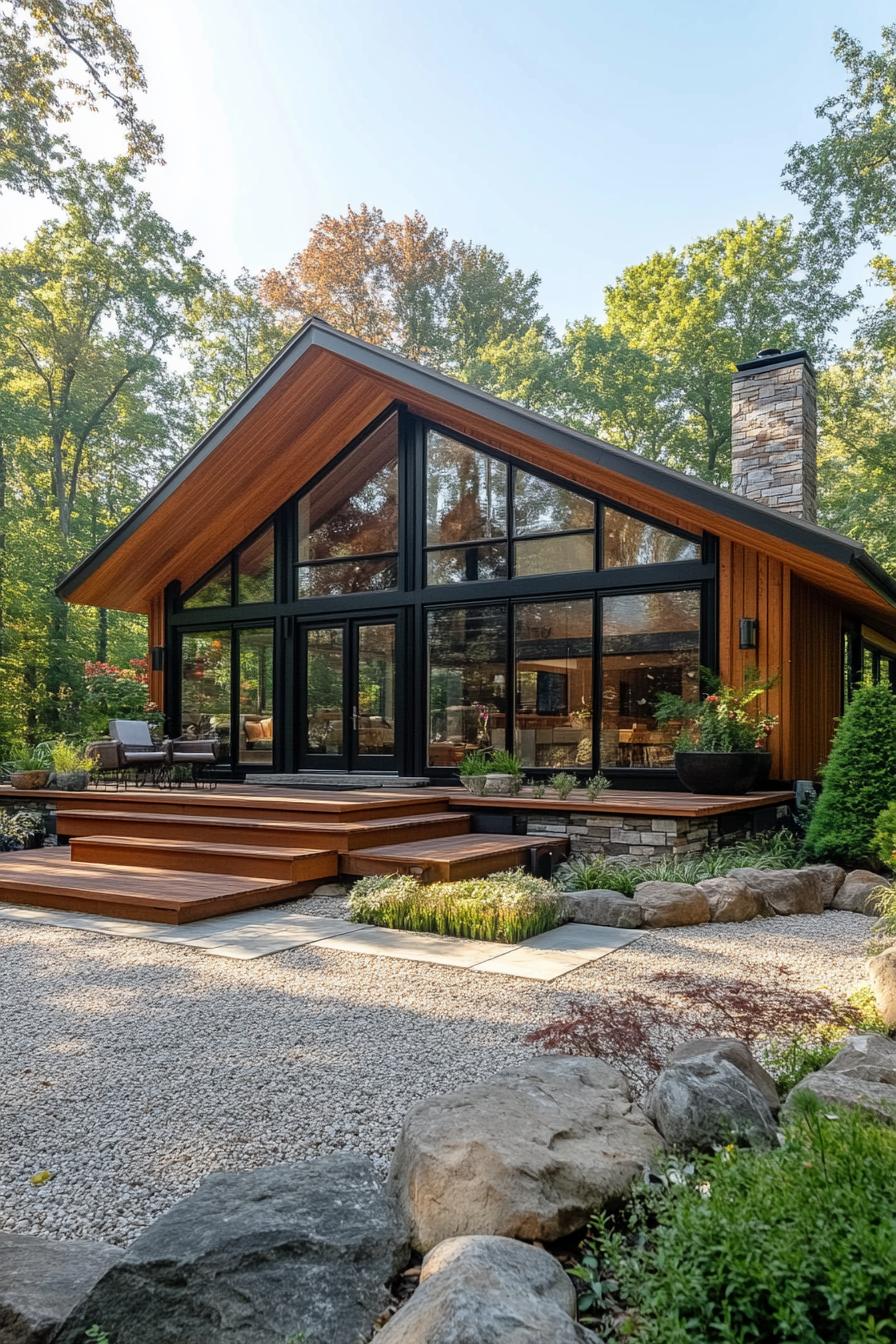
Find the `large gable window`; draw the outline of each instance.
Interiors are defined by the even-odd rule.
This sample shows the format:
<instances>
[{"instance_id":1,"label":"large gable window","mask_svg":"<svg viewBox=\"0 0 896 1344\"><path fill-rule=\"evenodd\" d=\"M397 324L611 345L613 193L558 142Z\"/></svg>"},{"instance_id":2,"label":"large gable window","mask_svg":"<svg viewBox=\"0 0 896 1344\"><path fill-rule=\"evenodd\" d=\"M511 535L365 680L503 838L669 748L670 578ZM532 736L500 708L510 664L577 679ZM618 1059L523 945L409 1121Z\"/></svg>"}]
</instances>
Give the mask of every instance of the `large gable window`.
<instances>
[{"instance_id":1,"label":"large gable window","mask_svg":"<svg viewBox=\"0 0 896 1344\"><path fill-rule=\"evenodd\" d=\"M702 546L698 538L669 530L641 519L633 515L605 506L603 512L603 525L602 564L604 568L629 567L687 561L700 561Z\"/></svg>"},{"instance_id":2,"label":"large gable window","mask_svg":"<svg viewBox=\"0 0 896 1344\"><path fill-rule=\"evenodd\" d=\"M426 448L426 502L427 584L434 585L504 579L514 577L593 570L594 566L595 504L586 496L501 461L440 432L428 430Z\"/></svg>"},{"instance_id":3,"label":"large gable window","mask_svg":"<svg viewBox=\"0 0 896 1344\"><path fill-rule=\"evenodd\" d=\"M240 546L193 590L185 595L182 605L185 610L194 610L274 602L274 525L269 525Z\"/></svg>"},{"instance_id":4,"label":"large gable window","mask_svg":"<svg viewBox=\"0 0 896 1344\"><path fill-rule=\"evenodd\" d=\"M397 416L393 415L376 429L300 497L298 504L298 592L301 597L337 595L394 589L398 585L399 488Z\"/></svg>"}]
</instances>

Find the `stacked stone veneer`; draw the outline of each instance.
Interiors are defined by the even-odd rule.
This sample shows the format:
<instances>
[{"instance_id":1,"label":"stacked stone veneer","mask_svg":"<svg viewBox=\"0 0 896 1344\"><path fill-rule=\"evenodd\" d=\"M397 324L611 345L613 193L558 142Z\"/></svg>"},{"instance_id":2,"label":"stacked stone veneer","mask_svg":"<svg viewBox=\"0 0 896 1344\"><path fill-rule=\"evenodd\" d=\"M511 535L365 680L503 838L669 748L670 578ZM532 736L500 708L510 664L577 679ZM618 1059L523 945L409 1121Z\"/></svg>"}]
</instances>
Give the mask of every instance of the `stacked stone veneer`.
<instances>
[{"instance_id":1,"label":"stacked stone veneer","mask_svg":"<svg viewBox=\"0 0 896 1344\"><path fill-rule=\"evenodd\" d=\"M732 384L732 492L814 522L817 515L817 437L816 376L810 360L803 350L783 355L774 353L738 366Z\"/></svg>"},{"instance_id":2,"label":"stacked stone veneer","mask_svg":"<svg viewBox=\"0 0 896 1344\"><path fill-rule=\"evenodd\" d=\"M527 835L548 834L569 836L571 854L599 853L643 859L702 853L706 849L721 842L728 844L747 838L752 832L752 815L746 811L741 825L731 830L731 818L727 816L724 834L720 831L719 818L652 817L647 816L573 812L568 815L552 813L527 815ZM788 811L786 806L777 808L778 820L784 820Z\"/></svg>"}]
</instances>

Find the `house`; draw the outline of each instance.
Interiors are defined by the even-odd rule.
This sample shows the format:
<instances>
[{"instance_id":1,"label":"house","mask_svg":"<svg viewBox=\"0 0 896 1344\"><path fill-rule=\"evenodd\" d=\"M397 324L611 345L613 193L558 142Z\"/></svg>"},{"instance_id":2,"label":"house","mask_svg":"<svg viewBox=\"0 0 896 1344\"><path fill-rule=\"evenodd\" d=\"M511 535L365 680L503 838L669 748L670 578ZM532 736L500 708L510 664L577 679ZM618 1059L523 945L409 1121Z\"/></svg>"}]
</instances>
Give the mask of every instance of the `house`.
<instances>
[{"instance_id":1,"label":"house","mask_svg":"<svg viewBox=\"0 0 896 1344\"><path fill-rule=\"evenodd\" d=\"M170 729L217 737L221 761L237 775L259 772L393 773L448 782L465 754L481 746L513 748L529 772L605 770L617 786L673 788L672 731L652 716L661 689L697 699L701 664L739 685L748 665L776 680L766 700L781 722L771 736L772 779L784 784L816 776L850 687L863 677L896 679L896 584L857 543L816 525L816 377L805 351L764 351L733 376L733 488L726 491L601 442L344 334L313 318L161 484L58 587L67 601L149 613L153 697L164 706Z\"/></svg>"}]
</instances>

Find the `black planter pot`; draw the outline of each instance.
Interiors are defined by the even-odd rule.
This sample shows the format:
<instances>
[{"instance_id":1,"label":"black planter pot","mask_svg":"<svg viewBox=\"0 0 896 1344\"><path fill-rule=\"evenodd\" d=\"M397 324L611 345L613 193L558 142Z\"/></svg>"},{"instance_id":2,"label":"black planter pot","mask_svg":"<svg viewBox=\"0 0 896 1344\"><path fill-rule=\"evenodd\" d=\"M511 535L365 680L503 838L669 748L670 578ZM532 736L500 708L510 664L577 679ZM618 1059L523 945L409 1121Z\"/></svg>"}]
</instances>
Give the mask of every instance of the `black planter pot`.
<instances>
[{"instance_id":1,"label":"black planter pot","mask_svg":"<svg viewBox=\"0 0 896 1344\"><path fill-rule=\"evenodd\" d=\"M674 753L675 768L681 782L692 792L696 793L741 795L747 793L754 785L759 769L761 752L708 752L690 751Z\"/></svg>"},{"instance_id":2,"label":"black planter pot","mask_svg":"<svg viewBox=\"0 0 896 1344\"><path fill-rule=\"evenodd\" d=\"M752 788L757 789L765 788L770 778L771 770L771 752L763 750L756 750L755 755L759 763L757 773Z\"/></svg>"}]
</instances>

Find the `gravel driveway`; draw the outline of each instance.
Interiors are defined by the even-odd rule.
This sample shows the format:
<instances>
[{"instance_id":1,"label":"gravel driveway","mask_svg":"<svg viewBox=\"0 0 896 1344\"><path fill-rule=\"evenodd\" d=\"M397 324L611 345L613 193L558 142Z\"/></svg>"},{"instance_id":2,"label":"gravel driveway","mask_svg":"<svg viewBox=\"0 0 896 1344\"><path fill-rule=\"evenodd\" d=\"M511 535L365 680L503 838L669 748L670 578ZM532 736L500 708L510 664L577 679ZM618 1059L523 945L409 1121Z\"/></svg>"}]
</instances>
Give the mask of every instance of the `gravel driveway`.
<instances>
[{"instance_id":1,"label":"gravel driveway","mask_svg":"<svg viewBox=\"0 0 896 1344\"><path fill-rule=\"evenodd\" d=\"M663 968L743 975L745 966L786 964L803 985L846 992L862 981L869 918L833 911L824 914L657 932L551 984L479 975L451 968L355 955L311 946L247 962L218 959L176 946L0 921L0 1068L4 1096L0 1116L0 1229L56 1236L100 1238L124 1245L213 1169L271 1164L346 1149L370 1154L384 1171L402 1113L417 1099L485 1077L532 1052L522 1041L530 1030L562 1014L571 999L643 987L647 977ZM317 900L307 913L339 913L335 903ZM37 1188L29 1178L44 1168L56 1175Z\"/></svg>"}]
</instances>

